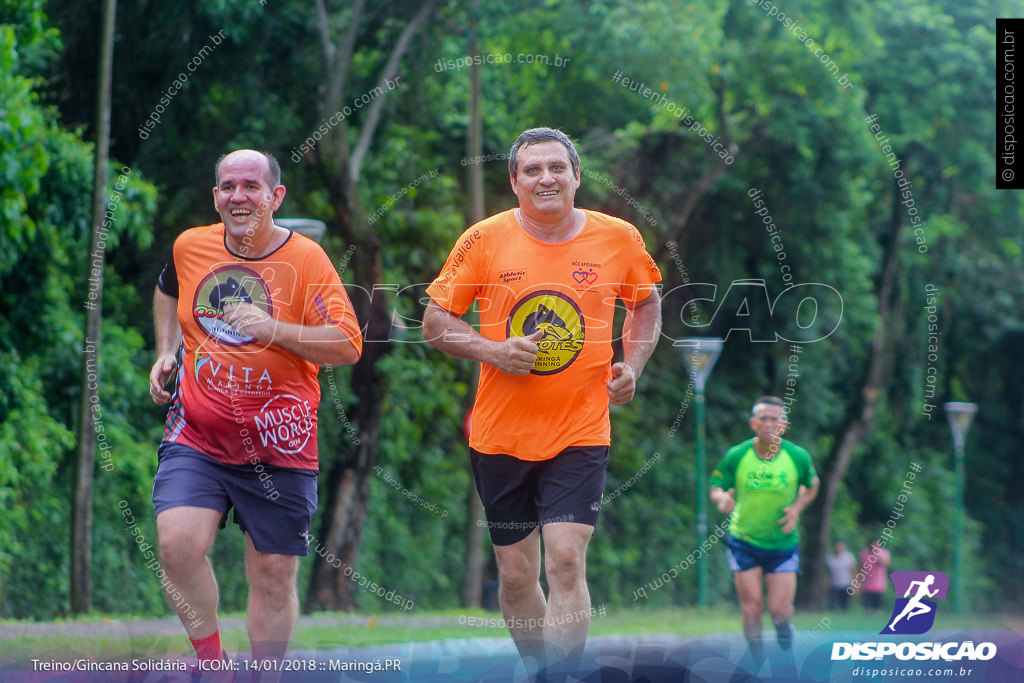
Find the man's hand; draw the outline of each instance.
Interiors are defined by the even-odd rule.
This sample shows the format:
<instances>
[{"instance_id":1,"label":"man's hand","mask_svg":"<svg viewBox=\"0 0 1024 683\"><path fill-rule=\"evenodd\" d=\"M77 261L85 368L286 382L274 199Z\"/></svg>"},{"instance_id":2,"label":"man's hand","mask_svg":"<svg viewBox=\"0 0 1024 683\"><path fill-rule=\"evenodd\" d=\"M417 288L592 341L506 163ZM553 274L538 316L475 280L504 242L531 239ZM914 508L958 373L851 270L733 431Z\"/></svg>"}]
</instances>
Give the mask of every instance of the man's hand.
<instances>
[{"instance_id":1,"label":"man's hand","mask_svg":"<svg viewBox=\"0 0 1024 683\"><path fill-rule=\"evenodd\" d=\"M275 326L275 320L261 309L253 304L242 302L223 305L222 320L240 333L251 336L260 341L273 341Z\"/></svg>"},{"instance_id":2,"label":"man's hand","mask_svg":"<svg viewBox=\"0 0 1024 683\"><path fill-rule=\"evenodd\" d=\"M532 335L525 337L510 337L503 342L503 348L495 364L500 370L509 374L520 375L527 375L534 369L539 349L536 343L544 336L544 330L536 330Z\"/></svg>"},{"instance_id":3,"label":"man's hand","mask_svg":"<svg viewBox=\"0 0 1024 683\"><path fill-rule=\"evenodd\" d=\"M734 489L730 489L728 490L721 490L719 494L715 497L714 501L719 511L725 514L731 514L731 513L735 507Z\"/></svg>"},{"instance_id":4,"label":"man's hand","mask_svg":"<svg viewBox=\"0 0 1024 683\"><path fill-rule=\"evenodd\" d=\"M782 528L783 533L789 534L795 529L798 523L800 514L804 506L794 503L782 509L784 514L778 523Z\"/></svg>"},{"instance_id":5,"label":"man's hand","mask_svg":"<svg viewBox=\"0 0 1024 683\"><path fill-rule=\"evenodd\" d=\"M176 368L175 353L158 357L151 370L150 377L150 395L155 404L160 405L169 403L172 397L170 393L165 390L164 387L170 379Z\"/></svg>"},{"instance_id":6,"label":"man's hand","mask_svg":"<svg viewBox=\"0 0 1024 683\"><path fill-rule=\"evenodd\" d=\"M798 523L800 514L815 498L820 486L820 480L816 475L812 480L810 489L802 485L798 489L798 495L795 501L783 509L784 514L778 523L782 527L782 531L788 534L794 531Z\"/></svg>"},{"instance_id":7,"label":"man's hand","mask_svg":"<svg viewBox=\"0 0 1024 683\"><path fill-rule=\"evenodd\" d=\"M612 376L606 383L607 389L612 405L622 405L628 403L633 398L636 385L636 376L631 366L620 362L613 365L611 369Z\"/></svg>"}]
</instances>

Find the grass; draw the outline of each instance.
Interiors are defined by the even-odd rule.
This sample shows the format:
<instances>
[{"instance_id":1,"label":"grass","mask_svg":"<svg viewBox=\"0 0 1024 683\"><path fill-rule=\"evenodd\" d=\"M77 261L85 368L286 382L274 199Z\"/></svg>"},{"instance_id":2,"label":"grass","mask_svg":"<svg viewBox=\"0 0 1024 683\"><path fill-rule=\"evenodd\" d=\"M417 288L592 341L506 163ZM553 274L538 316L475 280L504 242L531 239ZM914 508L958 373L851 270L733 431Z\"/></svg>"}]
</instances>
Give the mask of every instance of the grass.
<instances>
[{"instance_id":1,"label":"grass","mask_svg":"<svg viewBox=\"0 0 1024 683\"><path fill-rule=\"evenodd\" d=\"M0 642L0 663L27 661L33 658L49 660L68 661L83 658L94 661L144 659L167 659L192 656L193 652L183 631L180 637L132 637L128 638L105 636L98 637L52 636L38 638L20 637Z\"/></svg>"},{"instance_id":2,"label":"grass","mask_svg":"<svg viewBox=\"0 0 1024 683\"><path fill-rule=\"evenodd\" d=\"M332 622L300 626L293 639L292 649L324 651L408 642L476 638L508 638L508 631L500 624L500 615L479 610L453 610L411 614L381 614L367 618L345 613L321 613L312 615L317 622ZM36 638L21 636L0 642L0 662L24 661L34 657L67 660L83 657L94 660L190 657L193 653L183 631L175 636L136 637L54 635ZM592 618L590 634L595 635L633 635L661 633L701 637L719 633L737 633L741 630L738 609L730 607L706 608L680 607L655 609L629 608L609 608L603 615L599 612ZM866 614L855 608L847 612L797 612L792 622L798 631L844 632L878 633L889 613ZM947 610L939 612L934 629L938 631L1009 629L1024 633L1024 618L1018 616L956 615ZM233 628L221 634L228 652L248 652L249 645L245 629ZM111 618L88 617L79 623L101 623ZM487 625L475 625L474 619ZM765 619L766 628L771 629L770 623Z\"/></svg>"}]
</instances>

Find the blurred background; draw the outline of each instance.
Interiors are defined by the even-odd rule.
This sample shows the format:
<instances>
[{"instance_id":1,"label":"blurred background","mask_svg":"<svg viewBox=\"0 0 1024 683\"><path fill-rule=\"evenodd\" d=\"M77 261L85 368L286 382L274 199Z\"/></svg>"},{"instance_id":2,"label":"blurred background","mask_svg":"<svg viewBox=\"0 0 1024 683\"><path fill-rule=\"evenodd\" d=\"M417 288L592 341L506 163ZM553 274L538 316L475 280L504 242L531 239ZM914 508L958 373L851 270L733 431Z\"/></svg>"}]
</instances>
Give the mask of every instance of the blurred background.
<instances>
[{"instance_id":1,"label":"blurred background","mask_svg":"<svg viewBox=\"0 0 1024 683\"><path fill-rule=\"evenodd\" d=\"M478 219L513 206L506 153L521 129L559 127L577 142L584 170L576 205L623 217L638 226L664 277L664 335L630 405L615 409L606 502L588 558L594 605L635 606L634 592L682 561L724 520L712 507L704 534L696 525L695 394L675 339L701 335L727 338L706 388L707 475L729 446L751 436L747 420L754 397L774 393L790 398L790 438L811 452L823 485L802 521L800 605L820 608L829 587L824 555L838 539L856 553L886 528L893 570L952 570L959 542L966 608L995 615L1022 609L1024 438L1024 264L1020 193L995 190L995 18L1024 14L1022 3L949 0L706 1L565 2L228 0L118 3L113 31L108 165L103 171L99 219L92 212L103 33L100 2L0 0L0 618L50 619L76 612L171 614L121 512L129 506L147 542L155 540L150 493L165 410L152 405L146 385L153 356L151 294L177 234L218 220L210 197L216 158L239 146L269 150L279 158L288 195L277 217L317 218L328 226L322 242L349 288L368 342L359 366L322 370L320 509L310 533L325 549L302 562L302 609L381 613L401 609L344 576L347 566L426 610L485 604L496 572L471 485L463 421L474 394L475 368L425 346L419 329L424 293L461 231ZM234 528L218 536L213 555L225 610L244 610L243 538ZM958 540L954 447L942 403L971 401L980 407L964 446L964 516ZM697 604L697 571L683 571L640 604L661 607ZM708 603L730 605L735 599L721 543L707 557Z\"/></svg>"}]
</instances>

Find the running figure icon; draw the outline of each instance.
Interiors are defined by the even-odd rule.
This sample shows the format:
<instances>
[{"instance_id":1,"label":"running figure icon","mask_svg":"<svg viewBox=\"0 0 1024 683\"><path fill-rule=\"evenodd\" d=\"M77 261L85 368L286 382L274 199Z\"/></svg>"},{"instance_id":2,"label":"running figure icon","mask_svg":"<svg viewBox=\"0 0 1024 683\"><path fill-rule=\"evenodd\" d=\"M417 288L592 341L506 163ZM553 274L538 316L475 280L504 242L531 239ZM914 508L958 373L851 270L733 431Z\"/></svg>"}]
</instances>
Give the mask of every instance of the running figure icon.
<instances>
[{"instance_id":1,"label":"running figure icon","mask_svg":"<svg viewBox=\"0 0 1024 683\"><path fill-rule=\"evenodd\" d=\"M939 591L939 587L932 591L928 590L935 582L934 574L928 574L924 580L911 582L903 597L910 598L901 612L892 621L886 628L890 631L895 632L894 625L905 617L908 621L915 616L929 613L933 611L933 606L923 602L923 598L933 598ZM917 585L916 594L911 597L911 593L915 591Z\"/></svg>"}]
</instances>

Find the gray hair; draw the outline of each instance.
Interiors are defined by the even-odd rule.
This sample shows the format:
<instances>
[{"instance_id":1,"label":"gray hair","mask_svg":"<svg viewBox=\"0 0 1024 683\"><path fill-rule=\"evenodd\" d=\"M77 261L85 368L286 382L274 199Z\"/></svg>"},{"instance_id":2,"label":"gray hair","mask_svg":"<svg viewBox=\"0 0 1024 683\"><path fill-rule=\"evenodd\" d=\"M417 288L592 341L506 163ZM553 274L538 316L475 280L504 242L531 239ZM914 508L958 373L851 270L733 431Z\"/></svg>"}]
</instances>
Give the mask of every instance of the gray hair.
<instances>
[{"instance_id":1,"label":"gray hair","mask_svg":"<svg viewBox=\"0 0 1024 683\"><path fill-rule=\"evenodd\" d=\"M580 170L580 158L571 139L566 134L559 130L545 127L524 130L512 145L509 155L509 174L515 178L517 169L519 150L533 144L537 144L552 141L556 141L560 143L566 148L574 174L578 174Z\"/></svg>"}]
</instances>

